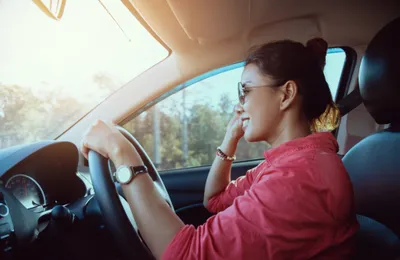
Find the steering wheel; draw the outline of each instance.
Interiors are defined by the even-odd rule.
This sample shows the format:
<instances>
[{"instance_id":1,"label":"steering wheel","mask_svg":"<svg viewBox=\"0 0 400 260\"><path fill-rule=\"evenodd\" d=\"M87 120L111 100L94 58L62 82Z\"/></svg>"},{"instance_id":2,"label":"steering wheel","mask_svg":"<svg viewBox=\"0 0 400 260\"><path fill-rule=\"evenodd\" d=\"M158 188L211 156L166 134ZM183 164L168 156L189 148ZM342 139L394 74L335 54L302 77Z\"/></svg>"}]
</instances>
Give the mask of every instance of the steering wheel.
<instances>
[{"instance_id":1,"label":"steering wheel","mask_svg":"<svg viewBox=\"0 0 400 260\"><path fill-rule=\"evenodd\" d=\"M154 257L141 238L137 229L136 224L128 204L118 193L114 184L111 173L108 166L108 160L94 151L89 151L88 158L90 173L95 193L95 197L99 205L106 226L112 234L119 247L123 252L125 256L131 259L154 259ZM118 130L132 143L141 157L156 187L162 196L173 210L172 202L160 176L156 168L147 154L139 143L128 131L121 127L117 126Z\"/></svg>"}]
</instances>

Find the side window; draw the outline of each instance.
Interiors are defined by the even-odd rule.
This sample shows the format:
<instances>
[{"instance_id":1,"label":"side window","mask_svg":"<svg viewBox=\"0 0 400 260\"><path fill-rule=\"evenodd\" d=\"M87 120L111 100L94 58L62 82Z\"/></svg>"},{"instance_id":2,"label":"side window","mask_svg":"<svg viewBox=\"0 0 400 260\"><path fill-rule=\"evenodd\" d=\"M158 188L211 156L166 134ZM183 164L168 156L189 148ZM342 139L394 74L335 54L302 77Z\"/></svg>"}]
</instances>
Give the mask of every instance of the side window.
<instances>
[{"instance_id":1,"label":"side window","mask_svg":"<svg viewBox=\"0 0 400 260\"><path fill-rule=\"evenodd\" d=\"M237 89L237 84L240 80L243 69L243 62L207 73L195 79L195 83L173 94L144 111L122 126L132 133L142 145L159 170L165 170L209 165L214 161L216 148L220 145L224 137L227 124L232 117L233 107L238 102ZM345 54L338 51L329 52L325 69L326 77L331 89L333 97L335 98L345 58ZM270 147L267 143L248 143L242 139L239 144L236 155L239 161L263 158L263 152Z\"/></svg>"},{"instance_id":2,"label":"side window","mask_svg":"<svg viewBox=\"0 0 400 260\"><path fill-rule=\"evenodd\" d=\"M326 64L324 69L324 73L326 78L326 80L330 88L333 99L334 100L336 100L339 84L346 59L346 55L345 51L341 48L330 48L327 55L326 60Z\"/></svg>"}]
</instances>

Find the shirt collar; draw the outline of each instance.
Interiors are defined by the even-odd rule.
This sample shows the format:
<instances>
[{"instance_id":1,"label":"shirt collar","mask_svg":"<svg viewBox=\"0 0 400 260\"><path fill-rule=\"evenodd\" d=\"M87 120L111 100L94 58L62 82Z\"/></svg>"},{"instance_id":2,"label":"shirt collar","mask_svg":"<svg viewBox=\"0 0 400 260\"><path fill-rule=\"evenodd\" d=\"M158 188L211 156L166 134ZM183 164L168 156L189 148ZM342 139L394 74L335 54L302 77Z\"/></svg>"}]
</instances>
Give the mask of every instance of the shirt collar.
<instances>
[{"instance_id":1,"label":"shirt collar","mask_svg":"<svg viewBox=\"0 0 400 260\"><path fill-rule=\"evenodd\" d=\"M265 151L264 154L265 159L268 164L272 163L273 160L279 157L283 156L287 156L292 153L307 149L319 149L328 150L337 154L338 150L338 144L335 137L329 132L323 132L311 134L305 137L295 139L284 143L274 148Z\"/></svg>"}]
</instances>

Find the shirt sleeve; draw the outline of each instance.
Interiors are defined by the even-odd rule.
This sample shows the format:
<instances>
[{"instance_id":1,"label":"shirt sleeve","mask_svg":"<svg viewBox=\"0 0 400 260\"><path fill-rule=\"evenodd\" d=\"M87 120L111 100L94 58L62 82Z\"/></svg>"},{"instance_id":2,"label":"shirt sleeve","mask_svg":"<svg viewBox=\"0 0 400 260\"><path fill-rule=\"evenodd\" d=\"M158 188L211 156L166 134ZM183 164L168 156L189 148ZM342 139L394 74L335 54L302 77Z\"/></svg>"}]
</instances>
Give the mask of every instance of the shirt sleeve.
<instances>
[{"instance_id":1,"label":"shirt sleeve","mask_svg":"<svg viewBox=\"0 0 400 260\"><path fill-rule=\"evenodd\" d=\"M175 236L164 253L162 259L167 260L172 259L176 260L237 259L291 259L295 256L299 259L310 259L320 252L322 243L330 243L335 231L331 231L332 217L326 210L323 200L318 194L323 191L296 177L290 180L262 180L256 184L243 195L234 200L233 204L225 210L208 219L206 223L196 229L190 225L184 226ZM356 232L349 228L348 232Z\"/></svg>"},{"instance_id":2,"label":"shirt sleeve","mask_svg":"<svg viewBox=\"0 0 400 260\"><path fill-rule=\"evenodd\" d=\"M224 191L210 198L208 202L207 208L210 212L215 213L222 211L231 206L235 198L244 194L244 192L248 190L251 186L253 182L254 178L254 173L257 167L248 171L245 175L240 177L235 180L230 182L227 186Z\"/></svg>"}]
</instances>

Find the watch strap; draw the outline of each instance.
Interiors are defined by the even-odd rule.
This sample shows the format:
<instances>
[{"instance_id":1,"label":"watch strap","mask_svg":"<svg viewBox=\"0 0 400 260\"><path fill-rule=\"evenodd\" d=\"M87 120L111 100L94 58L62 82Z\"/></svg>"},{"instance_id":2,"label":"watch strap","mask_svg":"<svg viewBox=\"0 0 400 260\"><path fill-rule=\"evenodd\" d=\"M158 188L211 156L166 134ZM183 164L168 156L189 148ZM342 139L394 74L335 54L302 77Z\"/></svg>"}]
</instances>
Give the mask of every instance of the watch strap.
<instances>
[{"instance_id":1,"label":"watch strap","mask_svg":"<svg viewBox=\"0 0 400 260\"><path fill-rule=\"evenodd\" d=\"M130 166L129 168L131 171L134 177L135 176L143 173L147 173L148 171L147 167L143 165L139 166Z\"/></svg>"},{"instance_id":2,"label":"watch strap","mask_svg":"<svg viewBox=\"0 0 400 260\"><path fill-rule=\"evenodd\" d=\"M112 174L112 178L114 182L119 182L117 183L125 184L129 183L138 175L143 173L147 173L148 171L147 167L143 165L139 166L124 166L128 168L130 168L129 169L131 173L131 177L130 175L129 181L122 183L119 181L118 180L117 176L118 169Z\"/></svg>"}]
</instances>

